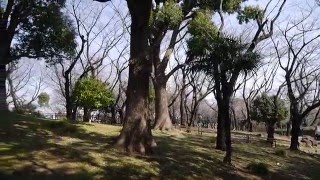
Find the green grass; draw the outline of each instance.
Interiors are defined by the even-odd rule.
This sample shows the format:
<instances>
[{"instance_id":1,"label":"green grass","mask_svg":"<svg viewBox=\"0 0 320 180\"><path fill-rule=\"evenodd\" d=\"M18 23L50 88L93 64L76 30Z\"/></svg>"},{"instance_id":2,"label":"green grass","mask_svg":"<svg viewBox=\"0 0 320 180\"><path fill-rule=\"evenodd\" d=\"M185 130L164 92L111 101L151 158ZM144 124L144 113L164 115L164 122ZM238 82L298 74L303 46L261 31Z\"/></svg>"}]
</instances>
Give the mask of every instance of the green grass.
<instances>
[{"instance_id":1,"label":"green grass","mask_svg":"<svg viewBox=\"0 0 320 180\"><path fill-rule=\"evenodd\" d=\"M71 124L61 121L38 120L33 118L11 114L0 114L0 179L127 179L261 179L320 179L320 156L300 152L287 152L287 156L280 156L276 153L288 148L283 146L272 148L262 141L253 142L248 144L241 141L235 141L233 145L233 166L226 166L221 162L225 153L214 149L214 134L206 133L202 136L193 133L189 134L178 131L167 133L158 131L154 132L158 146L152 156L129 155L114 148L112 144L119 133L121 127L101 124ZM247 168L251 164L265 164L269 171L267 175L261 175Z\"/></svg>"}]
</instances>

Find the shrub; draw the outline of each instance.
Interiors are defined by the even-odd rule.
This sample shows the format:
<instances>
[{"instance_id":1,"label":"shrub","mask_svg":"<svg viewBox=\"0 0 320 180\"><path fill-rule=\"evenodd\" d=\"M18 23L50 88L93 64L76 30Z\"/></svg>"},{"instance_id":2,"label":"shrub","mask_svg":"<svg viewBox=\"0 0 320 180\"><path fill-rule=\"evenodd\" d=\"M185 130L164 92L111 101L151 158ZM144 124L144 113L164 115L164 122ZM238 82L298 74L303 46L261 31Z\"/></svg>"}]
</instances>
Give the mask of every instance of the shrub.
<instances>
[{"instance_id":1,"label":"shrub","mask_svg":"<svg viewBox=\"0 0 320 180\"><path fill-rule=\"evenodd\" d=\"M269 172L268 166L264 163L260 163L262 162L258 163L254 162L249 164L248 163L247 169L251 171L253 173L260 175L267 175Z\"/></svg>"},{"instance_id":2,"label":"shrub","mask_svg":"<svg viewBox=\"0 0 320 180\"><path fill-rule=\"evenodd\" d=\"M275 151L275 155L282 157L287 157L287 151L282 149L277 150Z\"/></svg>"}]
</instances>

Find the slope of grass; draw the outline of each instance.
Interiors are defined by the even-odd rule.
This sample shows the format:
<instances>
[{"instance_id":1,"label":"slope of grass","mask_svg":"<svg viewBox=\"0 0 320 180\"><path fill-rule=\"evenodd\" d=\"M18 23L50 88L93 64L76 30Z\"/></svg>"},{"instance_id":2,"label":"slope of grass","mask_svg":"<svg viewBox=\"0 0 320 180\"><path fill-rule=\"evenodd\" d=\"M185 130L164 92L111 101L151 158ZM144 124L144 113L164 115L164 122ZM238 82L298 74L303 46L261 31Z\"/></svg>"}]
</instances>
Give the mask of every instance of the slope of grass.
<instances>
[{"instance_id":1,"label":"slope of grass","mask_svg":"<svg viewBox=\"0 0 320 180\"><path fill-rule=\"evenodd\" d=\"M195 134L188 134L176 131L170 133L154 132L158 146L152 156L146 156L130 155L113 148L112 144L122 127L99 124L79 124L75 125L64 122L42 120L10 114L0 114L0 179L280 179L320 179L320 156L299 152L288 152L286 156L278 156L276 151L288 148L285 147L272 148L262 142L254 142L249 144L239 141L234 142L233 167L225 166L221 161L225 153L214 149L214 138L212 134L206 134L202 136ZM262 163L268 167L270 172L266 175L259 175L247 168L249 164Z\"/></svg>"}]
</instances>

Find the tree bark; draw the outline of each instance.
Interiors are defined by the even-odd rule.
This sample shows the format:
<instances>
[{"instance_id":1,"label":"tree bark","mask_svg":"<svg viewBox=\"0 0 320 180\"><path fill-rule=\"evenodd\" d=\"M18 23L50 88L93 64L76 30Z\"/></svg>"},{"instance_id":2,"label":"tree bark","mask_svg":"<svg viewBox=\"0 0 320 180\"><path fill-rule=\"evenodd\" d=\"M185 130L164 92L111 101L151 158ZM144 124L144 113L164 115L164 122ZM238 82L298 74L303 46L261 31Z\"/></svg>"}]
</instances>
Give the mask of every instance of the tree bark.
<instances>
[{"instance_id":1,"label":"tree bark","mask_svg":"<svg viewBox=\"0 0 320 180\"><path fill-rule=\"evenodd\" d=\"M149 32L148 30L149 24L148 26L151 10L151 0L145 1L141 1L127 0L128 7L131 15L131 34L129 72L129 76L127 92L126 110L125 117L125 123L116 144L130 153L135 152L142 154L151 153L153 148L156 144L152 135L150 121L148 111L149 84L149 80L151 72L151 65L150 60L147 59L148 49L148 36Z\"/></svg>"},{"instance_id":2,"label":"tree bark","mask_svg":"<svg viewBox=\"0 0 320 180\"><path fill-rule=\"evenodd\" d=\"M84 107L83 111L84 109L83 122L89 122L91 117L91 112L88 108Z\"/></svg>"},{"instance_id":3,"label":"tree bark","mask_svg":"<svg viewBox=\"0 0 320 180\"><path fill-rule=\"evenodd\" d=\"M111 120L111 124L116 124L117 123L116 116L117 110L116 112L116 107L117 106L113 105L111 107L111 116L112 114Z\"/></svg>"},{"instance_id":4,"label":"tree bark","mask_svg":"<svg viewBox=\"0 0 320 180\"><path fill-rule=\"evenodd\" d=\"M66 102L66 107L65 105L66 111L66 118L71 121L73 120L72 116L73 112L73 105L71 96L70 87L69 75L65 75L65 81L64 86L65 94L64 94Z\"/></svg>"},{"instance_id":5,"label":"tree bark","mask_svg":"<svg viewBox=\"0 0 320 180\"><path fill-rule=\"evenodd\" d=\"M6 100L7 96L6 91L6 65L4 64L0 64L0 111L8 111L8 108ZM1 63L1 59L0 61Z\"/></svg>"},{"instance_id":6,"label":"tree bark","mask_svg":"<svg viewBox=\"0 0 320 180\"><path fill-rule=\"evenodd\" d=\"M155 92L155 124L154 129L157 130L157 129L162 130L172 130L173 127L169 112L168 105L166 88L166 84L159 84L161 85L156 85L154 86Z\"/></svg>"},{"instance_id":7,"label":"tree bark","mask_svg":"<svg viewBox=\"0 0 320 180\"><path fill-rule=\"evenodd\" d=\"M275 128L275 124L268 124L267 127L267 141L271 143L273 143Z\"/></svg>"},{"instance_id":8,"label":"tree bark","mask_svg":"<svg viewBox=\"0 0 320 180\"><path fill-rule=\"evenodd\" d=\"M230 109L230 97L232 96L227 95L224 93L222 108L221 114L222 112L224 115L224 126L225 140L226 150L226 154L224 158L223 162L230 164L231 164L232 149L231 138L231 119L229 111Z\"/></svg>"},{"instance_id":9,"label":"tree bark","mask_svg":"<svg viewBox=\"0 0 320 180\"><path fill-rule=\"evenodd\" d=\"M10 52L10 46L11 42L6 29L6 23L0 23L0 111L8 111L8 106L6 101L7 97L6 90L6 79L7 75L6 66L9 62ZM0 20L1 22L1 18Z\"/></svg>"},{"instance_id":10,"label":"tree bark","mask_svg":"<svg viewBox=\"0 0 320 180\"><path fill-rule=\"evenodd\" d=\"M225 114L221 111L223 111L222 105L221 103L223 102L218 102L218 112L217 129L217 136L216 145L216 149L225 151L226 149L225 141L224 124Z\"/></svg>"},{"instance_id":11,"label":"tree bark","mask_svg":"<svg viewBox=\"0 0 320 180\"><path fill-rule=\"evenodd\" d=\"M292 120L291 138L290 150L299 150L299 143L298 138L301 130L300 129L301 122L302 122L301 118L297 114L293 113Z\"/></svg>"},{"instance_id":12,"label":"tree bark","mask_svg":"<svg viewBox=\"0 0 320 180\"><path fill-rule=\"evenodd\" d=\"M287 121L286 128L286 136L289 136L291 131L291 121L290 119L288 123Z\"/></svg>"},{"instance_id":13,"label":"tree bark","mask_svg":"<svg viewBox=\"0 0 320 180\"><path fill-rule=\"evenodd\" d=\"M76 122L77 120L77 106L75 105L71 110L71 119L69 119L73 122Z\"/></svg>"}]
</instances>

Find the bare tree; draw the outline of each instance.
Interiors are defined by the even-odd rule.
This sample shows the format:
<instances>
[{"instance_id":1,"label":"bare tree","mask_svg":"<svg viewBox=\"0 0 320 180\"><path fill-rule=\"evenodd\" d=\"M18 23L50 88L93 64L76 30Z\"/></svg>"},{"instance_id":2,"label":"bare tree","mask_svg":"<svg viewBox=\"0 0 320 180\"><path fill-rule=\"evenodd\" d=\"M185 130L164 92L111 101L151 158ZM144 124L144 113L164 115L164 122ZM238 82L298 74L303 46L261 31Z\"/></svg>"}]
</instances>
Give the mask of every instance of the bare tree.
<instances>
[{"instance_id":1,"label":"bare tree","mask_svg":"<svg viewBox=\"0 0 320 180\"><path fill-rule=\"evenodd\" d=\"M32 76L34 72L33 66L22 67L21 64L11 63L8 66L7 74L7 78L8 82L9 92L7 96L11 97L12 101L8 103L13 103L15 111L19 113L23 113L24 109L24 107L29 107L33 102L37 100L39 93L43 90L44 86L44 80L42 74L36 77Z\"/></svg>"},{"instance_id":2,"label":"bare tree","mask_svg":"<svg viewBox=\"0 0 320 180\"><path fill-rule=\"evenodd\" d=\"M56 80L54 81L60 88L61 93L65 100L67 118L74 121L76 118L77 107L72 96L73 88L75 83L84 77L89 76L98 76L105 67L104 62L108 57L110 52L120 41L123 35L121 27L119 28L117 24L121 21L116 19L116 12L107 19L102 19L104 12L108 9L108 5L105 4L97 8L97 4L89 4L81 0L73 0L68 6L67 10L71 15L76 25L76 30L79 40L79 46L75 56L74 57L62 59L54 64L54 72ZM88 117L89 112L86 110L86 117ZM92 9L89 12L88 9ZM82 13L87 12L89 13Z\"/></svg>"},{"instance_id":3,"label":"bare tree","mask_svg":"<svg viewBox=\"0 0 320 180\"><path fill-rule=\"evenodd\" d=\"M299 146L298 137L300 133L300 127L304 118L306 118L310 112L320 106L320 88L319 84L320 74L320 68L319 63L317 63L319 56L320 39L318 23L316 20L311 20L313 12L313 8L306 14L302 13L299 19L289 21L283 28L279 28L281 36L276 39L272 39L276 54L280 67L283 71L287 93L290 103L290 120L292 123L290 150L297 150Z\"/></svg>"},{"instance_id":4,"label":"bare tree","mask_svg":"<svg viewBox=\"0 0 320 180\"><path fill-rule=\"evenodd\" d=\"M187 116L187 123L188 127L189 127L194 124L195 121L197 117L199 105L207 96L213 92L213 80L207 77L202 73L200 72L196 72L198 73L189 73L188 76L188 80L190 84L185 96L186 96L185 100Z\"/></svg>"}]
</instances>

